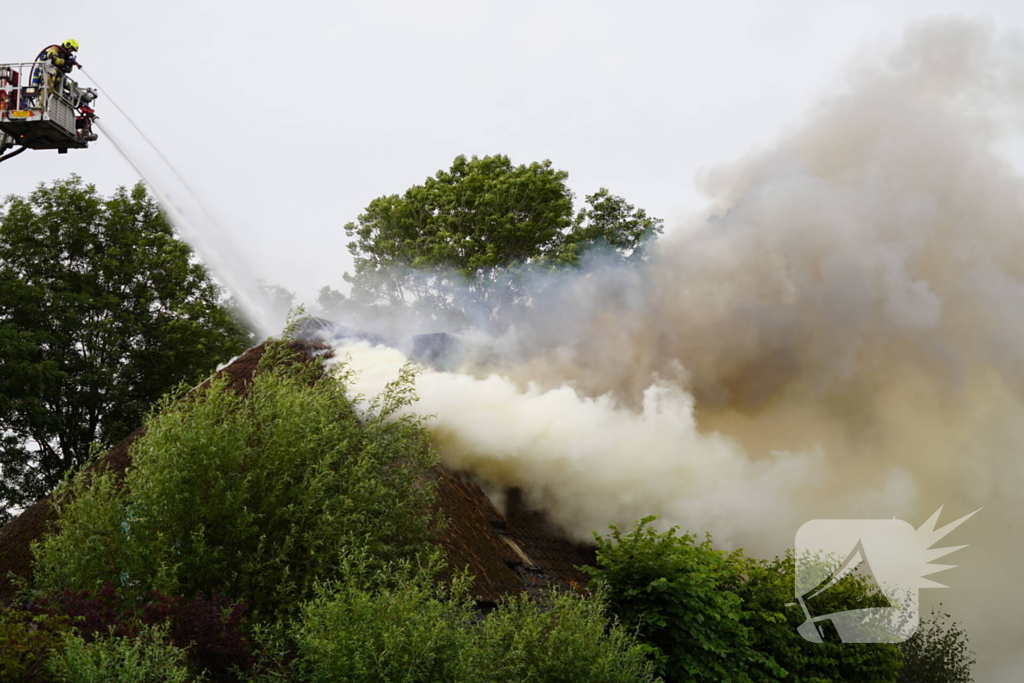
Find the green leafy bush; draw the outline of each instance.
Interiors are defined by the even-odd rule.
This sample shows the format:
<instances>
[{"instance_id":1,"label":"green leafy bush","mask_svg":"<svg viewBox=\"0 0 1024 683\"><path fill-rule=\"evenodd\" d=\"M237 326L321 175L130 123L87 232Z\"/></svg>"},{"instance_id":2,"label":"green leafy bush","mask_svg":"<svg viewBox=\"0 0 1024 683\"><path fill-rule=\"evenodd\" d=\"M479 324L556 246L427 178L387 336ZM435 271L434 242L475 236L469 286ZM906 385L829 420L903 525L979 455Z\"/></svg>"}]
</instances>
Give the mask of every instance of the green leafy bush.
<instances>
[{"instance_id":1,"label":"green leafy bush","mask_svg":"<svg viewBox=\"0 0 1024 683\"><path fill-rule=\"evenodd\" d=\"M188 600L156 593L149 594L143 603L124 600L112 586L107 585L95 592L85 590L38 597L25 606L24 612L49 621L62 620L72 625L87 643L99 636L109 635L133 638L146 626L167 626L170 642L188 650L189 665L196 670L205 670L212 680L236 680L235 671L246 671L252 668L254 658L245 632L246 618L244 603L234 603L218 596L207 598L201 595Z\"/></svg>"},{"instance_id":2,"label":"green leafy bush","mask_svg":"<svg viewBox=\"0 0 1024 683\"><path fill-rule=\"evenodd\" d=\"M612 612L625 624L638 628L641 639L659 650L656 658L659 672L668 682L709 680L757 683L783 680L804 683L861 682L895 683L901 660L897 647L889 644L808 643L795 629L805 618L800 608L786 606L794 601L794 565L792 555L767 562L744 557L740 551L728 553L714 549L709 538L699 543L689 534L677 535L675 529L661 534L648 526L655 518L645 518L626 535L614 526L609 537L598 537L598 568L588 568L594 587L606 592ZM835 611L868 605L874 597L866 583L852 579L827 597Z\"/></svg>"},{"instance_id":3,"label":"green leafy bush","mask_svg":"<svg viewBox=\"0 0 1024 683\"><path fill-rule=\"evenodd\" d=\"M572 594L556 594L543 601L537 601L525 593L506 601L470 632L470 645L461 652L457 681L488 683L511 681L565 682L584 681L620 683L654 680L654 667L648 656L651 648L640 644L631 633L607 618L601 597L585 598Z\"/></svg>"},{"instance_id":4,"label":"green leafy bush","mask_svg":"<svg viewBox=\"0 0 1024 683\"><path fill-rule=\"evenodd\" d=\"M61 633L71 630L70 620L44 615L32 615L23 611L6 609L0 611L0 681L12 683L33 683L45 681L46 662L50 651L61 642Z\"/></svg>"},{"instance_id":5,"label":"green leafy bush","mask_svg":"<svg viewBox=\"0 0 1024 683\"><path fill-rule=\"evenodd\" d=\"M768 561L737 556L733 576L729 579L732 589L741 597L743 605L743 622L750 628L752 645L789 673L786 680L798 683L831 683L835 681L854 683L880 683L896 681L901 665L900 651L896 645L883 643L849 644L834 642L810 643L798 634L797 628L807 617L795 604L795 562L793 553ZM857 574L851 574L815 599L822 614L848 610L889 605L864 578ZM756 680L774 680L768 671L755 670L752 677Z\"/></svg>"},{"instance_id":6,"label":"green leafy bush","mask_svg":"<svg viewBox=\"0 0 1024 683\"><path fill-rule=\"evenodd\" d=\"M974 653L969 650L967 634L959 624L945 622L951 615L933 611L928 618L923 619L915 635L899 645L903 660L903 668L898 679L899 683L968 683L972 682L971 667L975 661Z\"/></svg>"},{"instance_id":7,"label":"green leafy bush","mask_svg":"<svg viewBox=\"0 0 1024 683\"><path fill-rule=\"evenodd\" d=\"M472 612L464 597L448 593L444 584L434 582L431 571L416 571L407 564L387 571L390 585L379 585L385 573L368 579L364 571L349 564L344 580L319 587L318 596L303 607L301 621L294 635L300 657L300 668L307 680L316 683L332 683L336 681L456 681L458 655L466 640L466 631Z\"/></svg>"},{"instance_id":8,"label":"green leafy bush","mask_svg":"<svg viewBox=\"0 0 1024 683\"><path fill-rule=\"evenodd\" d=\"M361 571L350 572L345 580L321 587L318 596L304 607L293 637L298 651L297 669L302 680L320 683L339 681L374 681L492 683L511 681L617 683L651 681L653 668L646 657L647 649L619 626L608 622L600 599L558 594L541 603L524 594L506 601L485 617L475 611L464 579L457 579L451 586L434 582L437 565L414 568L406 564L372 577Z\"/></svg>"},{"instance_id":9,"label":"green leafy bush","mask_svg":"<svg viewBox=\"0 0 1024 683\"><path fill-rule=\"evenodd\" d=\"M48 660L48 668L55 681L62 683L184 683L193 680L187 668L185 651L167 642L165 629L154 627L144 630L135 638L106 635L88 643L76 633L62 633L60 644Z\"/></svg>"},{"instance_id":10,"label":"green leafy bush","mask_svg":"<svg viewBox=\"0 0 1024 683\"><path fill-rule=\"evenodd\" d=\"M312 597L315 582L337 578L339 555L359 547L382 563L429 548L433 489L427 471L436 463L418 419L396 417L396 412L412 401L413 371L409 368L359 415L346 391L347 375L327 375L319 363L298 362L281 343L269 348L244 400L221 379L178 400L168 400L147 420L147 431L131 448L133 463L122 486L106 473L84 472L66 484L58 501L57 530L36 547L35 591L52 594L67 590L96 590L109 582L124 596L141 602L153 589L172 596L218 595L247 602L256 618L273 620Z\"/></svg>"},{"instance_id":11,"label":"green leafy bush","mask_svg":"<svg viewBox=\"0 0 1024 683\"><path fill-rule=\"evenodd\" d=\"M669 681L703 680L749 682L751 668L767 668L780 678L784 672L754 647L752 630L744 623L741 599L727 584L735 565L733 556L712 548L710 540L699 543L689 534L677 536L674 529L661 535L647 525L655 518L645 518L626 536L613 526L610 539L597 536L599 568L588 568L595 586L606 593L612 610L625 624L638 628L643 640L656 648L659 673Z\"/></svg>"}]
</instances>

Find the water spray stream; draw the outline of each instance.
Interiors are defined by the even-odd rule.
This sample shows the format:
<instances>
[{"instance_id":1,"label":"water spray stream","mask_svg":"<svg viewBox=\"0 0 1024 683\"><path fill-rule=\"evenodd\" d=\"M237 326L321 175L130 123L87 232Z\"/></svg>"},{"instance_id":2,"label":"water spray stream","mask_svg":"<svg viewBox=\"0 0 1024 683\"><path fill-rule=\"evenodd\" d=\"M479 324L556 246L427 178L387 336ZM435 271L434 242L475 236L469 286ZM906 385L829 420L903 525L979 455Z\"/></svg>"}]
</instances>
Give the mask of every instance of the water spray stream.
<instances>
[{"instance_id":1,"label":"water spray stream","mask_svg":"<svg viewBox=\"0 0 1024 683\"><path fill-rule=\"evenodd\" d=\"M217 267L222 261L217 249L210 244L186 217L184 210L174 203L150 174L128 152L125 146L109 127L105 126L97 119L96 124L117 150L145 182L172 223L181 233L186 242L190 244L235 298L245 317L261 336L269 336L274 330L259 299L253 294L253 285L245 282L233 268ZM214 225L211 219L209 225Z\"/></svg>"},{"instance_id":2,"label":"water spray stream","mask_svg":"<svg viewBox=\"0 0 1024 683\"><path fill-rule=\"evenodd\" d=\"M257 280L240 261L241 252L220 227L199 195L155 143L99 83L90 72L85 72L104 98L128 123L171 175L192 207L176 204L153 168L149 168L112 129L97 118L96 124L123 157L135 170L144 181L183 238L236 300L244 316L259 335L265 337L277 332L278 327L267 312L259 293Z\"/></svg>"},{"instance_id":3,"label":"water spray stream","mask_svg":"<svg viewBox=\"0 0 1024 683\"><path fill-rule=\"evenodd\" d=\"M209 220L213 222L208 211L202 201L197 192L195 192L177 169L155 144L116 101L105 88L104 89L91 73L82 68L82 72L90 79L103 96L129 123L142 138L152 149L182 185L189 193L204 212ZM118 146L119 151L125 156L124 150ZM136 165L132 164L135 169L140 171Z\"/></svg>"}]
</instances>

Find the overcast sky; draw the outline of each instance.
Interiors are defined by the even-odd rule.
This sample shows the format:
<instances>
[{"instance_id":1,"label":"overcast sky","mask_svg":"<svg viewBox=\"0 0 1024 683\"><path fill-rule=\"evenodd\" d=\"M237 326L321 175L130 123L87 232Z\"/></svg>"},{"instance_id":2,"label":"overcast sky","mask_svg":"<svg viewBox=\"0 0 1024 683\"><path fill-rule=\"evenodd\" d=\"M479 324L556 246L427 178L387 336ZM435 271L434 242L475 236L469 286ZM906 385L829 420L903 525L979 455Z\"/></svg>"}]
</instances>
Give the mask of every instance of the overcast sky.
<instances>
[{"instance_id":1,"label":"overcast sky","mask_svg":"<svg viewBox=\"0 0 1024 683\"><path fill-rule=\"evenodd\" d=\"M1000 28L1024 26L1024 4L992 0L872 1L746 0L607 2L603 0L490 2L464 0L283 3L197 0L151 3L136 0L52 1L41 18L39 4L9 4L0 61L29 61L47 44L73 37L81 42L80 62L156 143L202 197L255 272L312 300L321 285L339 286L349 263L342 226L377 196L400 192L449 164L456 155L508 154L516 164L546 159L570 173L570 184L579 196L604 187L672 223L699 203L693 181L699 170L770 143L781 130L798 125L805 110L834 84L841 69L859 49L898 38L909 20L944 13L989 17ZM67 153L31 152L0 166L0 194L24 194L40 183L77 173L106 192L139 176L102 137L91 149ZM95 107L105 123L121 132L127 126L102 97Z\"/></svg>"}]
</instances>

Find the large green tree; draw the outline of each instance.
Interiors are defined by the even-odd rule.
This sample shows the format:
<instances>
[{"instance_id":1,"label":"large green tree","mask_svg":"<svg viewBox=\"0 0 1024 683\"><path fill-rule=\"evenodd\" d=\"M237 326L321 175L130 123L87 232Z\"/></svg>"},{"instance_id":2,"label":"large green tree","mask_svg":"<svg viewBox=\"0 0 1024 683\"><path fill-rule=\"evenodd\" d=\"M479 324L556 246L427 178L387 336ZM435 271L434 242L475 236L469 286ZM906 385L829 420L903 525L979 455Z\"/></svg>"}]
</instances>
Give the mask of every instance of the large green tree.
<instances>
[{"instance_id":1,"label":"large green tree","mask_svg":"<svg viewBox=\"0 0 1024 683\"><path fill-rule=\"evenodd\" d=\"M351 302L357 305L413 305L441 310L459 309L470 305L489 304L514 297L523 266L540 265L548 267L578 264L584 251L602 247L620 259L643 259L645 243L662 231L662 222L604 189L586 197L584 206L575 210L567 172L554 169L550 161L515 166L506 155L478 157L457 156L449 170L442 170L400 195L383 196L372 201L357 221L345 225L356 272L345 277L352 285ZM337 292L324 288L320 302L326 309L346 303Z\"/></svg>"},{"instance_id":2,"label":"large green tree","mask_svg":"<svg viewBox=\"0 0 1024 683\"><path fill-rule=\"evenodd\" d=\"M250 344L252 337L224 302L222 291L188 247L173 234L171 226L142 186L119 189L107 198L75 176L36 188L29 196L9 196L0 207L0 522L9 515L10 508L27 504L52 490L67 470L85 462L94 443L108 447L137 427L149 406L177 382L196 379Z\"/></svg>"}]
</instances>

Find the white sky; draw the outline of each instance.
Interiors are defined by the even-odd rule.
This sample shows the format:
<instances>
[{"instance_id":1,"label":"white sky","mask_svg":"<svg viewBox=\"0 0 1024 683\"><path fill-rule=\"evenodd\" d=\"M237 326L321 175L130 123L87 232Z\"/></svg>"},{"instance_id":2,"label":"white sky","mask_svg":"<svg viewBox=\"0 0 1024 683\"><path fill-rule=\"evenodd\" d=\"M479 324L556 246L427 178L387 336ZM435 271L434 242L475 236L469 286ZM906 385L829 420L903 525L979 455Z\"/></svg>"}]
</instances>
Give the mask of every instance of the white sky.
<instances>
[{"instance_id":1,"label":"white sky","mask_svg":"<svg viewBox=\"0 0 1024 683\"><path fill-rule=\"evenodd\" d=\"M199 192L259 276L289 288L308 301L323 284L338 286L349 263L342 226L377 196L401 192L449 164L457 154L508 154L516 164L549 158L568 173L578 197L604 187L671 223L699 201L692 184L697 171L770 142L784 127L798 125L805 109L833 83L840 68L860 47L897 38L909 20L944 12L989 17L1000 27L1024 26L1024 4L992 0L872 1L754 0L608 2L603 0L490 2L464 0L282 3L199 0L151 3L136 0L50 1L44 11L38 3L4 3L5 34L0 61L30 61L44 45L71 37L81 41L81 61ZM0 166L0 195L28 193L36 184L77 173L106 193L138 177L106 139L87 150L31 152ZM125 125L102 97L96 104L101 119L121 130Z\"/></svg>"}]
</instances>

